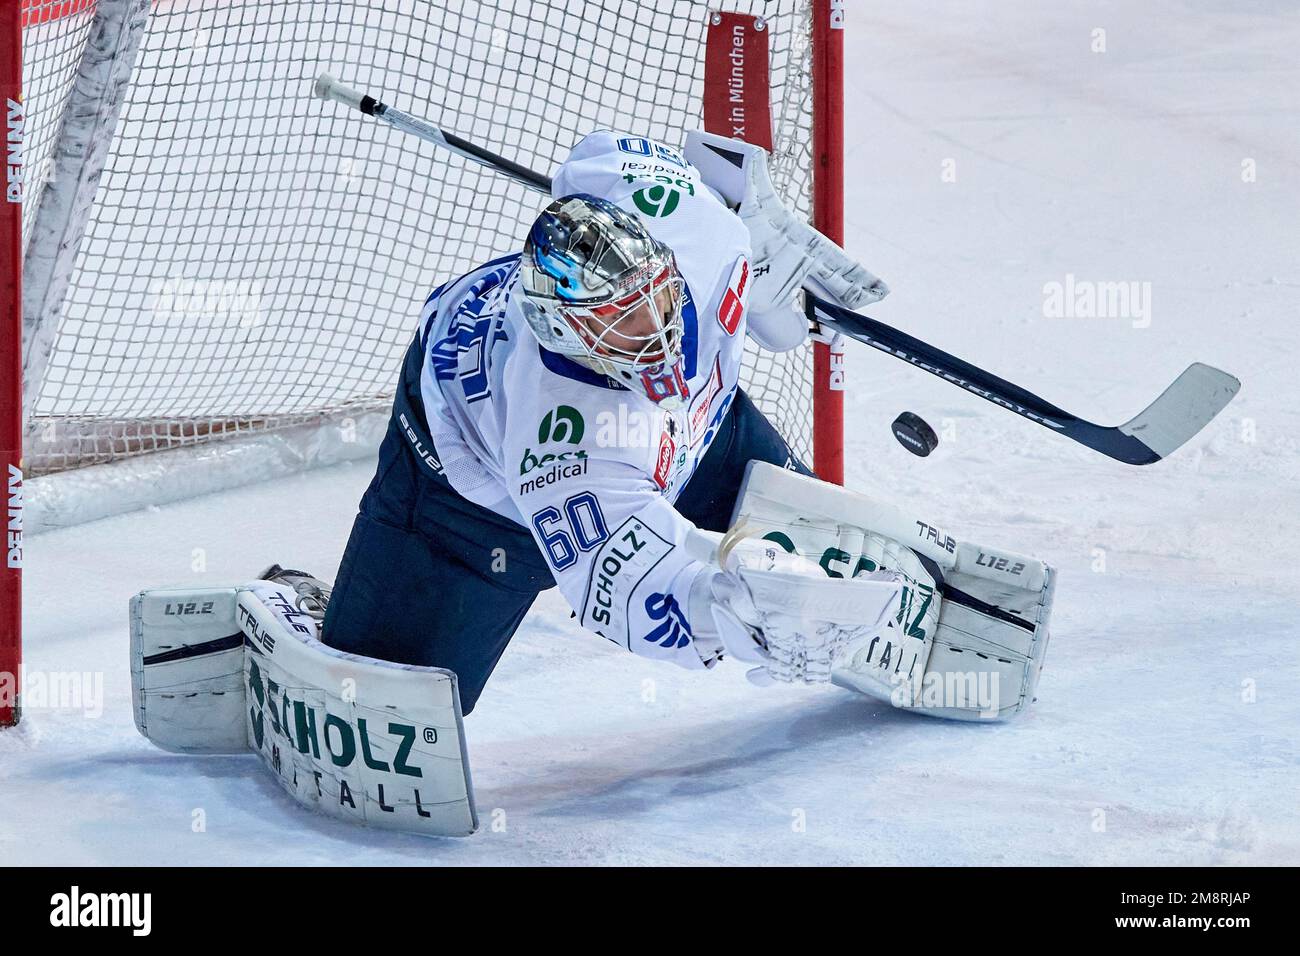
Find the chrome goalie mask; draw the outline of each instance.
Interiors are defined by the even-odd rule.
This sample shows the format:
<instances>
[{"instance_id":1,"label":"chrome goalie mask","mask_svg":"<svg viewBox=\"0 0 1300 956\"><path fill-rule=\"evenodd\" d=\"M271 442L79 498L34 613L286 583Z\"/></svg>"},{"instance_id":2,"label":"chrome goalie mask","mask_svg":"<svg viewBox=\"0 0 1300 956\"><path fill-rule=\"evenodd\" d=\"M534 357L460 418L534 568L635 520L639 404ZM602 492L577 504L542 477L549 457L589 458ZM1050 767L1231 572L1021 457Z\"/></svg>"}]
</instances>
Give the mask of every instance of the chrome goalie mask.
<instances>
[{"instance_id":1,"label":"chrome goalie mask","mask_svg":"<svg viewBox=\"0 0 1300 956\"><path fill-rule=\"evenodd\" d=\"M657 379L675 366L681 357L684 285L671 250L652 236L636 216L608 201L584 193L553 200L533 224L525 243L521 268L527 321L543 347L566 356L662 403L666 399Z\"/></svg>"}]
</instances>

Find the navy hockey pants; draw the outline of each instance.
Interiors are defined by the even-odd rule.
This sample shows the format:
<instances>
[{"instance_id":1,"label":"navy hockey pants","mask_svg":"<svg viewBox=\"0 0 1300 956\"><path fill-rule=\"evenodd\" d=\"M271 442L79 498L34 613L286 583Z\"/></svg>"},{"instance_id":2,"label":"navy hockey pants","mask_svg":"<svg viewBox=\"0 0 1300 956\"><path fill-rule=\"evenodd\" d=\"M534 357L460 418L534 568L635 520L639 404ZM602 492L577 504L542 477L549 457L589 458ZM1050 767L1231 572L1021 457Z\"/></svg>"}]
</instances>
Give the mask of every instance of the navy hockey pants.
<instances>
[{"instance_id":1,"label":"navy hockey pants","mask_svg":"<svg viewBox=\"0 0 1300 956\"><path fill-rule=\"evenodd\" d=\"M324 643L345 651L396 662L446 668L457 673L463 712L472 711L495 665L538 594L556 582L529 530L459 496L445 479L420 461L397 423L396 410L380 450L378 469L362 500L344 554L323 627ZM792 460L800 471L811 474L748 397L738 390L720 431L676 502L676 509L701 529L726 531L747 463L755 459L783 465ZM400 395L396 408L404 407L424 424L419 405ZM421 440L432 448L426 433Z\"/></svg>"}]
</instances>

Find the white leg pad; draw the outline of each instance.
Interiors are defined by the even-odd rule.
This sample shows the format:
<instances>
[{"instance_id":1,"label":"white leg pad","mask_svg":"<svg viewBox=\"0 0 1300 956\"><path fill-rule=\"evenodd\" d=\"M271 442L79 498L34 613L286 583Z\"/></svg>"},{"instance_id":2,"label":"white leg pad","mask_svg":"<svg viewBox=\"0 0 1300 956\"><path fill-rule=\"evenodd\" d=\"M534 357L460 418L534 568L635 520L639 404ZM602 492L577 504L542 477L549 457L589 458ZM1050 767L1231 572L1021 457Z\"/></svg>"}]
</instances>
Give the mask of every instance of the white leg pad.
<instances>
[{"instance_id":1,"label":"white leg pad","mask_svg":"<svg viewBox=\"0 0 1300 956\"><path fill-rule=\"evenodd\" d=\"M244 636L236 621L236 588L162 589L141 592L130 600L130 651L134 718L140 733L163 750L193 754L233 754L247 751L244 709Z\"/></svg>"},{"instance_id":2,"label":"white leg pad","mask_svg":"<svg viewBox=\"0 0 1300 956\"><path fill-rule=\"evenodd\" d=\"M435 836L465 836L478 828L455 673L445 669L402 665L344 653L319 642L314 621L297 609L293 590L261 580L243 588L167 589L142 592L131 600L131 663L136 725L143 735L164 750L192 754L255 753L297 803L332 817L371 826Z\"/></svg>"},{"instance_id":3,"label":"white leg pad","mask_svg":"<svg viewBox=\"0 0 1300 956\"><path fill-rule=\"evenodd\" d=\"M238 591L238 616L251 645L245 663L249 744L297 802L333 817L373 826L432 835L468 835L477 828L456 676L447 669L396 664L341 652L316 640L314 622L295 607L295 595L289 588L260 581Z\"/></svg>"}]
</instances>

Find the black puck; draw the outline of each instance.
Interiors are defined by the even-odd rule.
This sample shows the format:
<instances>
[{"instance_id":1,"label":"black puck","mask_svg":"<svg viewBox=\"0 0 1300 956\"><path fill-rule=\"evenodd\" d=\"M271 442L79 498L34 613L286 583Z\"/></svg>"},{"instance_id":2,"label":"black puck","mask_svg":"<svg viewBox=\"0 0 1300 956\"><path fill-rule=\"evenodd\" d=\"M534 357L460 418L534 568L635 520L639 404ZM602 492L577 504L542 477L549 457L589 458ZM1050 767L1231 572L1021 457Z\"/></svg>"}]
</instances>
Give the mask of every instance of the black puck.
<instances>
[{"instance_id":1,"label":"black puck","mask_svg":"<svg viewBox=\"0 0 1300 956\"><path fill-rule=\"evenodd\" d=\"M892 423L891 429L895 437L903 447L913 454L922 457L928 456L938 445L938 437L932 428L916 414L904 411Z\"/></svg>"}]
</instances>

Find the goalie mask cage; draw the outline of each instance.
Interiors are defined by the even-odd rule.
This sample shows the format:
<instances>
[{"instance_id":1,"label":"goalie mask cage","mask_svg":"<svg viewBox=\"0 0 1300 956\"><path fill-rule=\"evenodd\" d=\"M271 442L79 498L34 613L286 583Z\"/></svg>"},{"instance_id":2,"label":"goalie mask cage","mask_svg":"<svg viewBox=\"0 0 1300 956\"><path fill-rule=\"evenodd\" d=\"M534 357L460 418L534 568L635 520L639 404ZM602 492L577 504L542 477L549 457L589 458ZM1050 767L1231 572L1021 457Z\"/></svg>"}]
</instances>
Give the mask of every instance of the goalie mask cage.
<instances>
[{"instance_id":1,"label":"goalie mask cage","mask_svg":"<svg viewBox=\"0 0 1300 956\"><path fill-rule=\"evenodd\" d=\"M515 248L543 200L515 182L310 96L312 81L322 70L538 171L549 173L582 134L596 128L625 128L677 146L701 123L706 35L713 9L761 18L769 49L773 180L789 204L841 241L841 57L843 0L596 0L460 0L435 4L418 0L7 0L0 16L0 71L9 108L8 194L0 236L5 350L0 376L0 445L10 472L10 541L0 625L0 673L16 673L19 587L13 540L21 521L20 450L30 478L194 445L206 464L248 437L288 431L342 439L363 415L384 416L422 302L434 285ZM828 480L842 480L839 362L823 344L777 356L751 345L741 383L797 450Z\"/></svg>"}]
</instances>

